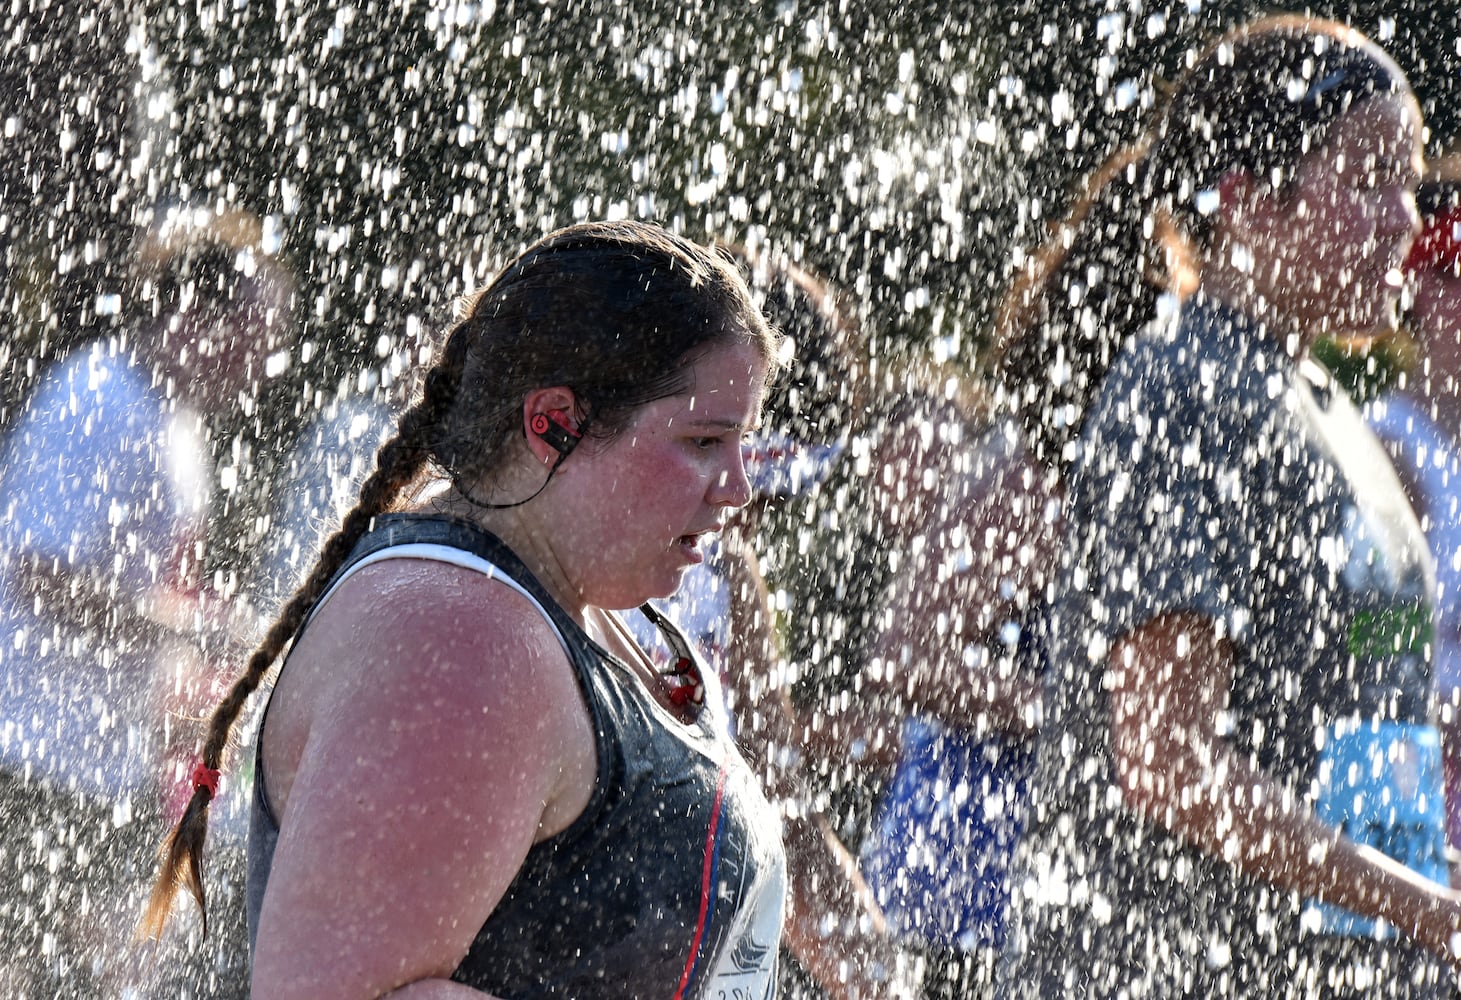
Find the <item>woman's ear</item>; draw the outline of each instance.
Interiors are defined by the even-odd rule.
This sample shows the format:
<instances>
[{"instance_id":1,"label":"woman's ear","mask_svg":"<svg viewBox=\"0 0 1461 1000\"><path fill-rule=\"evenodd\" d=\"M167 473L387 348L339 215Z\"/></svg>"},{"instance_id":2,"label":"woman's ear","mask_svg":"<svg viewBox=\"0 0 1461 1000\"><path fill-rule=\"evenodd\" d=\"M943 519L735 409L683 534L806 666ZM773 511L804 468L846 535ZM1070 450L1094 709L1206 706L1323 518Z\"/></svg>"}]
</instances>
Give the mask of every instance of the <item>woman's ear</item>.
<instances>
[{"instance_id":1,"label":"woman's ear","mask_svg":"<svg viewBox=\"0 0 1461 1000\"><path fill-rule=\"evenodd\" d=\"M1213 245L1218 246L1228 243L1251 248L1266 247L1283 233L1289 224L1279 217L1282 207L1271 189L1259 183L1250 171L1234 170L1224 174L1217 186L1217 205L1211 215L1215 239Z\"/></svg>"},{"instance_id":2,"label":"woman's ear","mask_svg":"<svg viewBox=\"0 0 1461 1000\"><path fill-rule=\"evenodd\" d=\"M563 458L575 447L581 437L580 420L576 407L576 398L572 390L564 385L532 390L524 398L522 412L522 426L528 448L540 463L551 465Z\"/></svg>"}]
</instances>

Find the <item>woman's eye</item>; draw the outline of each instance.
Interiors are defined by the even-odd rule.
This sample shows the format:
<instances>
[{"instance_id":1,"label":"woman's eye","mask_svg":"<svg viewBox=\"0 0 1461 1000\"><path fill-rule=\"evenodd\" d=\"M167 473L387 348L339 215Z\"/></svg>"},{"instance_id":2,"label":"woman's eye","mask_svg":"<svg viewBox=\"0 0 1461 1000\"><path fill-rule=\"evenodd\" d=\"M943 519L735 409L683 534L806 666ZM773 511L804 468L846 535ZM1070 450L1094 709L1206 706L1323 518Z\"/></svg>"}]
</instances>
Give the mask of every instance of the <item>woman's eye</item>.
<instances>
[{"instance_id":1,"label":"woman's eye","mask_svg":"<svg viewBox=\"0 0 1461 1000\"><path fill-rule=\"evenodd\" d=\"M698 437L692 439L692 443L698 448L702 450L707 450L715 446L718 442L720 438L712 437Z\"/></svg>"}]
</instances>

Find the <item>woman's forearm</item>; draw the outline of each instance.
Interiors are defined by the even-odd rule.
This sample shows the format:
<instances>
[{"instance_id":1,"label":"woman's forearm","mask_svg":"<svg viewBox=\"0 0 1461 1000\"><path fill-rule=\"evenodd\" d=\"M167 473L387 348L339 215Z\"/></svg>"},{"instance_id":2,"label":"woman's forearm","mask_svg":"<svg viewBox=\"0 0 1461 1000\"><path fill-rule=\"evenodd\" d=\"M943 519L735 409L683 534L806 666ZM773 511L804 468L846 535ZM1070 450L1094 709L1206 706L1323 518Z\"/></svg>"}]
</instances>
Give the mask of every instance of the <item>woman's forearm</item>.
<instances>
[{"instance_id":1,"label":"woman's forearm","mask_svg":"<svg viewBox=\"0 0 1461 1000\"><path fill-rule=\"evenodd\" d=\"M1376 850L1350 840L1259 769L1245 762L1220 740L1210 751L1210 766L1198 765L1195 754L1179 751L1166 759L1186 758L1177 770L1187 781L1170 772L1173 786L1162 797L1130 795L1145 815L1209 855L1226 861L1239 871L1302 896L1319 899L1367 917L1383 919L1435 951L1448 952L1451 936L1461 925L1461 913L1453 893ZM1157 753L1174 751L1169 745Z\"/></svg>"},{"instance_id":2,"label":"woman's forearm","mask_svg":"<svg viewBox=\"0 0 1461 1000\"><path fill-rule=\"evenodd\" d=\"M784 834L789 862L790 906L785 928L785 944L829 996L838 1000L861 998L900 997L908 984L899 982L899 955L873 894L860 875L855 861L831 831L823 816L815 815L787 820Z\"/></svg>"},{"instance_id":3,"label":"woman's forearm","mask_svg":"<svg viewBox=\"0 0 1461 1000\"><path fill-rule=\"evenodd\" d=\"M1127 807L1207 854L1279 888L1345 908L1363 916L1383 919L1429 948L1451 956L1451 938L1461 927L1461 897L1371 848L1356 843L1317 816L1303 799L1237 752L1216 730L1216 720L1232 676L1231 650L1213 635L1211 623L1180 615L1149 623L1117 642L1106 673L1112 699L1112 747L1116 773Z\"/></svg>"}]
</instances>

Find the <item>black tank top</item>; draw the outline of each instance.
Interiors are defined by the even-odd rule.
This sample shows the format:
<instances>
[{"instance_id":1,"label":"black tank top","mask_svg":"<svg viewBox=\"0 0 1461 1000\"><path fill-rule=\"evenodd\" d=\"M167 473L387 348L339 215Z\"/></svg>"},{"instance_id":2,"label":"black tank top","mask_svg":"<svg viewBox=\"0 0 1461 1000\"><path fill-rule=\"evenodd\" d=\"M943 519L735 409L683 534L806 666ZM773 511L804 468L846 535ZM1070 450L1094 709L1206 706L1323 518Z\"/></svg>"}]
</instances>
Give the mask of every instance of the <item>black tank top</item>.
<instances>
[{"instance_id":1,"label":"black tank top","mask_svg":"<svg viewBox=\"0 0 1461 1000\"><path fill-rule=\"evenodd\" d=\"M552 599L504 543L471 523L423 515L384 515L356 547L331 586L368 558L405 556L441 559L487 571L535 600L562 640L583 691L596 731L597 781L586 810L567 829L535 846L452 978L510 1000L541 998L767 998L773 995L786 875L779 819L711 711L702 709L694 723L678 723L657 703L628 669L589 637ZM262 761L258 757L251 813L247 904L252 947L279 827L268 805ZM661 620L671 642L688 650L678 632ZM709 683L714 678L697 663Z\"/></svg>"}]
</instances>

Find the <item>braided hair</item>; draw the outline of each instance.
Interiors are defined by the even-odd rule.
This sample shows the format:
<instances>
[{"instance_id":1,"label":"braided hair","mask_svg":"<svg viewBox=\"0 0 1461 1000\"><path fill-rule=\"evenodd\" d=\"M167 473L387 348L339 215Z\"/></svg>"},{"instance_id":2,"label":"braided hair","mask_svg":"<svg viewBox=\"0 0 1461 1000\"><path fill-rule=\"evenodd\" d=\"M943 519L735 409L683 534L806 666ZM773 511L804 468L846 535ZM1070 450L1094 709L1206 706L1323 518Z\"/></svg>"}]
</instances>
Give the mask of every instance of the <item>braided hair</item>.
<instances>
[{"instance_id":1,"label":"braided hair","mask_svg":"<svg viewBox=\"0 0 1461 1000\"><path fill-rule=\"evenodd\" d=\"M178 889L185 886L198 903L207 930L202 857L215 781L235 724L247 700L298 633L328 585L377 516L399 504L409 485L428 475L444 478L459 489L495 471L521 427L521 399L535 387L570 386L589 434L604 441L620 431L636 408L687 389L690 364L701 352L733 340L754 344L769 364L777 357L776 337L753 304L742 276L727 257L645 223L583 223L551 233L513 259L490 286L468 301L466 316L449 331L442 350L424 379L420 397L399 419L395 434L377 451L375 468L361 486L357 502L323 546L313 570L284 607L209 720L191 800L160 848L161 868L139 930L143 936L160 937Z\"/></svg>"}]
</instances>

